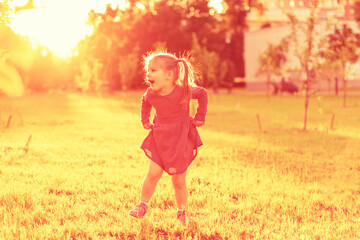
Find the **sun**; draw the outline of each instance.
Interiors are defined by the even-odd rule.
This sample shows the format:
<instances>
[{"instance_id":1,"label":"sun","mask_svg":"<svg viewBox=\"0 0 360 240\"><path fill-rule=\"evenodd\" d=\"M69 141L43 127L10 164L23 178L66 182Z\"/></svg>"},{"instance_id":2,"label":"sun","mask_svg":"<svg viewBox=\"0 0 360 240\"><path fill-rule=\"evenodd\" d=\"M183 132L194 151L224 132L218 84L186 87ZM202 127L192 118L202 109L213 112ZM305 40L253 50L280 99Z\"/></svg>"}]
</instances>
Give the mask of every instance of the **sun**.
<instances>
[{"instance_id":1,"label":"sun","mask_svg":"<svg viewBox=\"0 0 360 240\"><path fill-rule=\"evenodd\" d=\"M88 15L92 9L101 13L105 12L106 5L110 4L112 8L126 9L129 5L128 1L124 0L13 0L9 2L16 11L11 17L11 22L9 25L15 33L28 37L34 46L42 46L46 48L51 52L62 58L67 58L76 54L76 47L80 40L93 33L93 26L87 25ZM220 13L224 10L221 0L209 0L209 7L213 8L213 14L215 10ZM137 7L141 8L140 2L138 2Z\"/></svg>"},{"instance_id":2,"label":"sun","mask_svg":"<svg viewBox=\"0 0 360 240\"><path fill-rule=\"evenodd\" d=\"M92 9L98 12L104 12L107 4L111 4L112 7L125 7L125 0L60 0L37 0L31 1L15 0L11 2L14 8L21 6L32 4L32 8L19 11L13 14L10 26L15 33L28 37L35 46L39 45L47 47L53 53L60 57L64 58L72 56L79 41L89 35L93 32L93 27L86 24L90 10Z\"/></svg>"},{"instance_id":3,"label":"sun","mask_svg":"<svg viewBox=\"0 0 360 240\"><path fill-rule=\"evenodd\" d=\"M224 8L222 4L223 1L221 0L210 0L208 4L208 6L213 8L219 13L220 13L224 11Z\"/></svg>"}]
</instances>

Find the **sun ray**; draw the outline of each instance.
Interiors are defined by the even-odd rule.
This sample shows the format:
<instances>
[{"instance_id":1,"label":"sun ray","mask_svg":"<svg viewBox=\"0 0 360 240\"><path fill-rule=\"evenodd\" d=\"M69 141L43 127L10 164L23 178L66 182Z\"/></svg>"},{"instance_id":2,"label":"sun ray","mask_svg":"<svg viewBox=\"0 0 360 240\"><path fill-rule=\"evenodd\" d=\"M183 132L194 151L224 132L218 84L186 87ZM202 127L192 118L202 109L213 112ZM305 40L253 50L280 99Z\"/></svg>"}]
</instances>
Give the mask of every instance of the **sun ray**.
<instances>
[{"instance_id":1,"label":"sun ray","mask_svg":"<svg viewBox=\"0 0 360 240\"><path fill-rule=\"evenodd\" d=\"M224 8L222 4L223 1L221 0L210 0L208 4L208 6L214 8L218 13L222 13L224 10Z\"/></svg>"},{"instance_id":2,"label":"sun ray","mask_svg":"<svg viewBox=\"0 0 360 240\"><path fill-rule=\"evenodd\" d=\"M79 0L75 1L71 0L35 0L32 2L35 8L30 9L18 8L23 10L18 11L12 15L12 20L9 26L18 34L28 37L34 45L41 45L46 47L52 52L60 57L64 58L72 56L72 53L76 47L78 42L86 36L92 33L93 27L86 24L91 8L97 12L104 12L108 3L114 8L118 7L122 9L126 8L126 0ZM18 6L26 6L29 2L21 0L16 0L12 2L14 8Z\"/></svg>"}]
</instances>

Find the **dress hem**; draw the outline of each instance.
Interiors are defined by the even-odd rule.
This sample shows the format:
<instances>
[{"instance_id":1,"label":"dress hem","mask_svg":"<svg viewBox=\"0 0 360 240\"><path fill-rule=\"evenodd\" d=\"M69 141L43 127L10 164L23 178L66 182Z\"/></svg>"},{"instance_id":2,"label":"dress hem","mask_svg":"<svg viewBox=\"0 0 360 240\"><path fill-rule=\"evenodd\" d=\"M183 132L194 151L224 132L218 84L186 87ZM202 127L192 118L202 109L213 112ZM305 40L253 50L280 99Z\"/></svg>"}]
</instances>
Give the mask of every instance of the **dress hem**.
<instances>
[{"instance_id":1,"label":"dress hem","mask_svg":"<svg viewBox=\"0 0 360 240\"><path fill-rule=\"evenodd\" d=\"M187 171L188 168L195 158L196 158L197 154L197 149L204 144L201 144L195 148L193 149L196 150L196 151L193 157L191 158L189 163L187 167L182 171L178 173L173 174L168 172L169 171L167 171L150 156L144 148L140 147L144 152L144 153L149 159L155 163L160 167L161 167L163 171L164 171L169 175L173 176L174 175L179 175Z\"/></svg>"}]
</instances>

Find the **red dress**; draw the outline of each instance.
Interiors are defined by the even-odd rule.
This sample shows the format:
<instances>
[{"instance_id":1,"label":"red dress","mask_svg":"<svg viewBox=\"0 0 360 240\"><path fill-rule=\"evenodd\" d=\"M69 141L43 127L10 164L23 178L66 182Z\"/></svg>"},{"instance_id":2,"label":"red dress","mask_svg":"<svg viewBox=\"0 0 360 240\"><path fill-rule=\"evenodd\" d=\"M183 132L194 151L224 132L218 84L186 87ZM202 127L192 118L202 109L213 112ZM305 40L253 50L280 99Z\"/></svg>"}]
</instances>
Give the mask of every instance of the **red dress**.
<instances>
[{"instance_id":1,"label":"red dress","mask_svg":"<svg viewBox=\"0 0 360 240\"><path fill-rule=\"evenodd\" d=\"M182 174L188 167L197 155L197 148L203 144L198 132L189 113L189 103L185 108L180 103L183 93L183 88L177 84L174 89L170 94L163 96L156 94L153 89L149 87L142 98L141 105L141 118L142 124L148 123L152 106L156 109L153 121L153 127L143 142L141 146L147 156L161 167L165 171L170 175ZM207 105L208 101L207 92L203 87L192 87L191 99L198 99L198 108L194 120L205 122L205 117L207 110Z\"/></svg>"}]
</instances>

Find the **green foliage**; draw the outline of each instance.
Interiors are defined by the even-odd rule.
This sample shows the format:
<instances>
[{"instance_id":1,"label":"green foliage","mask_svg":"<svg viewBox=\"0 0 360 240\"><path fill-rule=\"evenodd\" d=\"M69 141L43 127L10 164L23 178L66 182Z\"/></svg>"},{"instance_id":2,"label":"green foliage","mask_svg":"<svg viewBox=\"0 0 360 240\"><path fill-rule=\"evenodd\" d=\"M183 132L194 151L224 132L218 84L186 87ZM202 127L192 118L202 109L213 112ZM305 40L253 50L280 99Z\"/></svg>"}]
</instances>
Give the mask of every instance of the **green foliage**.
<instances>
[{"instance_id":1,"label":"green foliage","mask_svg":"<svg viewBox=\"0 0 360 240\"><path fill-rule=\"evenodd\" d=\"M11 10L10 6L7 4L12 0L4 0L0 2L0 27L9 23L9 14Z\"/></svg>"},{"instance_id":2,"label":"green foliage","mask_svg":"<svg viewBox=\"0 0 360 240\"><path fill-rule=\"evenodd\" d=\"M224 69L220 67L220 58L218 54L216 52L207 50L206 47L201 46L195 33L194 32L192 36L193 38L192 48L190 52L193 58L195 59L199 66L199 71L200 71L203 78L204 84L208 86L213 86L215 87L219 85L222 79L218 77L220 77L220 72L223 72Z\"/></svg>"},{"instance_id":3,"label":"green foliage","mask_svg":"<svg viewBox=\"0 0 360 240\"><path fill-rule=\"evenodd\" d=\"M223 52L222 61L225 61L229 63L227 67L229 69L227 79L227 81L231 84L235 76L236 77L245 77L245 68L244 70L245 61L243 53L244 51L244 32L248 27L246 20L246 18L248 11L246 4L246 1L230 0L223 0L226 11L222 16L223 20L220 25L223 30L222 34L225 36L228 36L228 39L225 38L226 45L224 47L221 52Z\"/></svg>"},{"instance_id":4,"label":"green foliage","mask_svg":"<svg viewBox=\"0 0 360 240\"><path fill-rule=\"evenodd\" d=\"M355 20L358 22L359 28L360 26L360 0L355 0L354 5L354 10L353 8Z\"/></svg>"},{"instance_id":5,"label":"green foliage","mask_svg":"<svg viewBox=\"0 0 360 240\"><path fill-rule=\"evenodd\" d=\"M340 29L337 25L333 26L333 32L328 34L322 39L320 49L319 55L321 58L321 63L320 67L324 69L332 69L338 72L341 76L344 72L346 76L345 66L348 64L352 64L356 62L359 58L356 51L359 44L359 35L357 34L350 28L344 23Z\"/></svg>"},{"instance_id":6,"label":"green foliage","mask_svg":"<svg viewBox=\"0 0 360 240\"><path fill-rule=\"evenodd\" d=\"M193 46L193 35L194 33L202 49L206 49L210 55L206 60L212 61L204 64L212 65L221 70L220 76L226 72L230 72L239 69L238 65L243 66L243 45L241 31L246 28L246 13L243 2L233 1L224 1L223 5L227 6L221 16L208 6L209 0L177 0L167 1L163 0L149 1L142 0L136 1L126 1L130 5L125 9L113 8L108 4L104 13L100 13L93 11L89 12L88 24L94 27L93 33L79 42L75 56L66 67L71 67L73 83L69 85L78 87L84 91L94 91L104 85L111 91L141 87L143 76L141 57L150 51L156 50L156 43L162 43L161 47L180 56L185 52L190 52ZM25 70L22 74L32 78L28 82L28 87L44 90L53 85L44 81L53 81L53 75L46 80L38 71L41 66L54 66L51 58L46 58L50 62L45 63L39 52L35 52L32 56L42 63ZM8 24L9 0L1 1L0 10L0 25ZM217 70L206 67L204 75L210 79L209 83L216 81ZM232 45L229 51L224 37L229 33L233 33ZM244 70L240 69L241 74L244 74Z\"/></svg>"},{"instance_id":7,"label":"green foliage","mask_svg":"<svg viewBox=\"0 0 360 240\"><path fill-rule=\"evenodd\" d=\"M170 5L165 2L167 1L160 1L154 4L154 12L146 12L143 17L134 26L133 30L129 36L131 40L132 44L138 44L142 53L152 50L153 44L157 42L166 42L167 49L172 52L180 52L189 49L191 44L191 34L186 32L186 25L187 23L184 11L179 5Z\"/></svg>"},{"instance_id":8,"label":"green foliage","mask_svg":"<svg viewBox=\"0 0 360 240\"><path fill-rule=\"evenodd\" d=\"M119 58L119 64L118 64L120 79L120 84L123 90L134 88L136 85L136 81L137 71L139 67L140 63L141 57L139 54L139 47L136 47L132 52L126 55L120 55Z\"/></svg>"},{"instance_id":9,"label":"green foliage","mask_svg":"<svg viewBox=\"0 0 360 240\"><path fill-rule=\"evenodd\" d=\"M343 24L341 29L337 26L334 27L334 32L328 35L328 41L327 43L328 49L320 54L323 58L327 59L340 66L340 73L342 80L344 84L344 89L343 106L346 107L346 95L347 89L346 84L348 72L348 66L355 63L359 60L359 54L357 50L360 46L360 34L355 33L352 29L345 24Z\"/></svg>"},{"instance_id":10,"label":"green foliage","mask_svg":"<svg viewBox=\"0 0 360 240\"><path fill-rule=\"evenodd\" d=\"M5 62L8 58L9 54L7 50L3 48L0 48L0 64Z\"/></svg>"},{"instance_id":11,"label":"green foliage","mask_svg":"<svg viewBox=\"0 0 360 240\"><path fill-rule=\"evenodd\" d=\"M306 81L310 82L316 80L310 73L316 71L315 66L316 66L315 61L316 63L317 52L314 51L315 47L315 24L317 23L317 19L315 17L315 13L316 9L314 6L311 11L310 15L308 19L304 24L298 21L295 15L291 13L288 14L288 17L291 23L292 31L290 37L289 35L290 42L292 46L290 47L298 61L301 69L307 76Z\"/></svg>"},{"instance_id":12,"label":"green foliage","mask_svg":"<svg viewBox=\"0 0 360 240\"><path fill-rule=\"evenodd\" d=\"M329 51L323 53L324 57L325 57L332 61L339 62L343 65L347 63L355 63L359 58L356 48L360 46L360 34L356 34L352 29L345 24L343 24L341 29L337 26L334 27L334 32L328 35L328 47Z\"/></svg>"},{"instance_id":13,"label":"green foliage","mask_svg":"<svg viewBox=\"0 0 360 240\"><path fill-rule=\"evenodd\" d=\"M280 43L276 45L272 44L269 44L267 49L260 55L259 59L260 63L260 67L259 72L261 74L267 74L282 75L282 68L285 63L286 63L287 59L286 52L287 54L288 48L288 44L287 39L283 39Z\"/></svg>"},{"instance_id":14,"label":"green foliage","mask_svg":"<svg viewBox=\"0 0 360 240\"><path fill-rule=\"evenodd\" d=\"M89 23L96 29L92 35L80 43L78 61L85 61L90 54L103 65L102 71L105 79L108 83L110 90L127 89L142 86L143 73L140 58L149 51L157 50L157 43L162 43L161 48L180 55L185 52L193 51L193 36L195 33L200 49L206 49L205 58L195 60L198 62L210 60L212 62L201 64L216 66L214 64L222 69L230 69L239 56L239 52L242 57L241 43L237 43L233 46L236 51L236 59L231 59L224 55L226 45L224 37L226 32L230 32L234 29L243 29L246 24L244 11L238 11L237 2L228 2L229 7L224 16L230 24L222 24L216 14L210 14L207 0L194 1L190 0L184 1L180 0L168 1L138 1L146 8L142 9L136 7L136 1L130 1L131 6L127 10L112 9L109 5L104 13L97 13L93 11L89 14ZM209 77L209 84L215 81L216 70L203 66L204 76ZM236 35L233 42L241 37ZM139 60L134 59L138 56Z\"/></svg>"},{"instance_id":15,"label":"green foliage","mask_svg":"<svg viewBox=\"0 0 360 240\"><path fill-rule=\"evenodd\" d=\"M291 27L292 29L290 37L290 42L293 44L292 49L297 59L299 60L300 70L306 74L306 78L304 81L304 88L305 92L304 103L304 123L303 130L307 129L308 110L311 87L310 88L311 83L316 80L316 70L318 53L315 50L316 42L315 33L316 35L315 27L318 22L316 18L316 13L318 4L318 0L311 0L312 6L309 17L304 24L300 23L293 13L288 13L288 17L291 23Z\"/></svg>"},{"instance_id":16,"label":"green foliage","mask_svg":"<svg viewBox=\"0 0 360 240\"><path fill-rule=\"evenodd\" d=\"M276 45L272 44L269 44L267 49L259 56L260 68L259 66L258 74L265 74L267 77L267 96L269 96L269 90L270 86L269 86L272 81L271 79L272 75L282 75L283 67L287 60L286 54L288 50L288 44L289 46L288 39L284 38L280 43Z\"/></svg>"},{"instance_id":17,"label":"green foliage","mask_svg":"<svg viewBox=\"0 0 360 240\"><path fill-rule=\"evenodd\" d=\"M247 10L245 5L247 1L229 0L224 0L224 1L227 6L227 10L225 16L227 18L232 29L238 29L236 28L245 29L247 28L247 24L246 20Z\"/></svg>"},{"instance_id":18,"label":"green foliage","mask_svg":"<svg viewBox=\"0 0 360 240\"><path fill-rule=\"evenodd\" d=\"M65 85L74 85L86 91L94 90L105 84L111 91L115 90L135 88L143 86L142 82L143 76L141 57L149 51L153 51L157 49L156 43L163 43L162 47L173 53L180 55L185 52L190 52L193 46L193 34L195 34L200 45L210 53L209 57L210 63L203 63L215 66L221 70L220 76L227 72L239 71L243 75L245 71L238 66L243 66L243 42L242 32L246 27L246 13L243 2L235 1L224 1L225 11L220 15L209 8L207 0L176 0L168 1L162 0L150 1L141 0L137 1L127 1L129 7L125 9L113 8L108 4L104 13L100 13L93 11L89 12L88 24L94 27L93 33L78 43L76 54L66 66L71 66L73 84ZM55 65L50 58L42 58L40 50L32 55L42 64L36 64L28 69L22 69L22 75L31 77L28 81L27 87L45 90L53 85L44 81L52 81L56 74L44 76L41 71L37 72L41 66L45 67ZM9 0L1 1L0 10L0 25L8 24ZM205 76L210 78L209 83L216 81L217 70L206 67ZM225 41L226 34L232 34L231 48ZM90 69L90 73L84 73ZM45 64L44 60L50 61Z\"/></svg>"},{"instance_id":19,"label":"green foliage","mask_svg":"<svg viewBox=\"0 0 360 240\"><path fill-rule=\"evenodd\" d=\"M101 78L100 73L102 68L102 64L98 60L93 58L89 58L86 62L81 62L79 67L80 69L79 73L76 75L74 80L75 82L75 86L83 92L95 92L104 89L106 82Z\"/></svg>"},{"instance_id":20,"label":"green foliage","mask_svg":"<svg viewBox=\"0 0 360 240\"><path fill-rule=\"evenodd\" d=\"M0 33L1 35L5 33L6 35L6 24L10 23L9 22L9 13L11 9L10 8L8 4L9 0L5 0L0 3ZM0 36L0 63L3 63L8 57L8 51L5 46L3 37Z\"/></svg>"}]
</instances>

